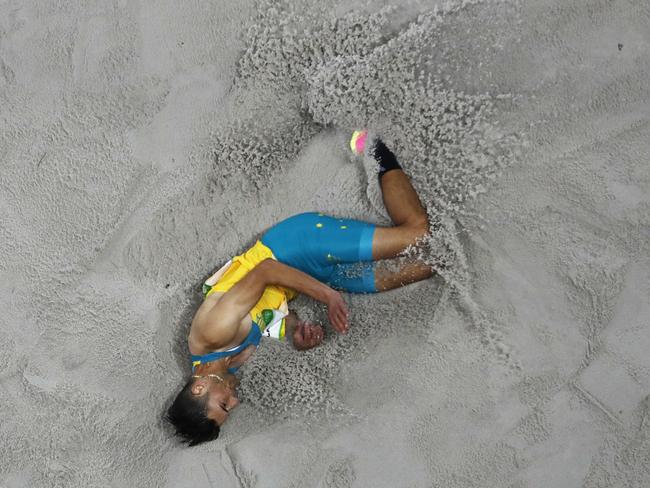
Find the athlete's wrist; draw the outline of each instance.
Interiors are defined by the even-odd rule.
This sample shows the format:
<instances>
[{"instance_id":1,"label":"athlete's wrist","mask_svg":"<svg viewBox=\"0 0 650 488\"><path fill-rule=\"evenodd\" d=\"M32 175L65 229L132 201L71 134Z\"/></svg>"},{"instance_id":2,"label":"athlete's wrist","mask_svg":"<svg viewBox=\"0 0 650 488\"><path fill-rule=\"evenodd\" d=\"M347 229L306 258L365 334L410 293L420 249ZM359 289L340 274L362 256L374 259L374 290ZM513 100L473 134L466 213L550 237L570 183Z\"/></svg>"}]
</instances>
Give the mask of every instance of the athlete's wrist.
<instances>
[{"instance_id":1,"label":"athlete's wrist","mask_svg":"<svg viewBox=\"0 0 650 488\"><path fill-rule=\"evenodd\" d=\"M324 289L323 292L323 299L320 301L326 305L330 303L337 297L338 293L338 292L329 286L325 284L323 284Z\"/></svg>"}]
</instances>

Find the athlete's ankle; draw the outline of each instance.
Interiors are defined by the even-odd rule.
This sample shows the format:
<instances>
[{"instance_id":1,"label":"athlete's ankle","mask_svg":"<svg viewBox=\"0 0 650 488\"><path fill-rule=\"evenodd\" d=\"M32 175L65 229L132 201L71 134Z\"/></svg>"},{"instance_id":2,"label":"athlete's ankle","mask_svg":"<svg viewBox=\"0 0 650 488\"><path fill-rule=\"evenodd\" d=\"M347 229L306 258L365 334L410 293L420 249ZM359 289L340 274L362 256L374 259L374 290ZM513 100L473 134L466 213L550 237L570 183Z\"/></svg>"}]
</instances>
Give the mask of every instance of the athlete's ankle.
<instances>
[{"instance_id":1,"label":"athlete's ankle","mask_svg":"<svg viewBox=\"0 0 650 488\"><path fill-rule=\"evenodd\" d=\"M378 171L380 179L387 172L396 169L402 169L394 154L379 137L369 135L368 129L361 129L353 132L350 142L350 147L353 153L357 155L367 154L378 162Z\"/></svg>"},{"instance_id":2,"label":"athlete's ankle","mask_svg":"<svg viewBox=\"0 0 650 488\"><path fill-rule=\"evenodd\" d=\"M394 154L385 144L380 138L376 138L372 147L371 154L378 163L379 165L379 179L386 173L392 170L398 169L402 169Z\"/></svg>"}]
</instances>

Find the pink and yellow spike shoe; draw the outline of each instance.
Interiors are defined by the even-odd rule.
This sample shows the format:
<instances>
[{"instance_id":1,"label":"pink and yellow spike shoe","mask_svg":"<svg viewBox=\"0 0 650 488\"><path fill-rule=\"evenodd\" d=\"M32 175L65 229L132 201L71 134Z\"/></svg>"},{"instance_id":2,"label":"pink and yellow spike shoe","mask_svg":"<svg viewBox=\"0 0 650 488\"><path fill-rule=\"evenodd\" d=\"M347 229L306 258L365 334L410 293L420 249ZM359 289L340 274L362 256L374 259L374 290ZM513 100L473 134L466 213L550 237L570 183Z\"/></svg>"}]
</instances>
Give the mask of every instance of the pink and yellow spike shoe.
<instances>
[{"instance_id":1,"label":"pink and yellow spike shoe","mask_svg":"<svg viewBox=\"0 0 650 488\"><path fill-rule=\"evenodd\" d=\"M350 147L352 151L355 155L359 155L363 154L366 147L366 143L368 138L368 132L366 129L362 129L353 132L350 142Z\"/></svg>"}]
</instances>

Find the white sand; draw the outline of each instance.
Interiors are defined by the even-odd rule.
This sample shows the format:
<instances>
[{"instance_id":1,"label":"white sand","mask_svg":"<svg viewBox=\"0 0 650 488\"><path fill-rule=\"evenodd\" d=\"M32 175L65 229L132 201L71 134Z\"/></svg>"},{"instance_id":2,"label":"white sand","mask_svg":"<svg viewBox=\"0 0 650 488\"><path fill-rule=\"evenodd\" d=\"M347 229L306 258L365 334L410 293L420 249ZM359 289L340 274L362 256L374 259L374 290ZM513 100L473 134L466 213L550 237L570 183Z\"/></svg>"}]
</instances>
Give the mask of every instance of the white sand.
<instances>
[{"instance_id":1,"label":"white sand","mask_svg":"<svg viewBox=\"0 0 650 488\"><path fill-rule=\"evenodd\" d=\"M446 2L443 10L417 18L436 3L408 1L395 10L376 13L386 3L336 2L317 8L304 2L261 2L0 2L0 413L0 487L513 487L646 487L650 485L650 244L650 9L645 1L540 1L517 4ZM410 173L433 218L443 223L423 257L444 256L443 277L377 296L349 296L354 328L345 339L329 332L325 346L303 354L266 342L243 372L242 403L216 442L190 449L179 445L161 416L188 372L186 336L203 278L277 220L300 211L317 210L383 222L373 178L345 152L345 134L366 124L385 135ZM305 298L295 304L302 315L325 321L324 310ZM431 85L408 71L415 65L438 80Z\"/></svg>"}]
</instances>

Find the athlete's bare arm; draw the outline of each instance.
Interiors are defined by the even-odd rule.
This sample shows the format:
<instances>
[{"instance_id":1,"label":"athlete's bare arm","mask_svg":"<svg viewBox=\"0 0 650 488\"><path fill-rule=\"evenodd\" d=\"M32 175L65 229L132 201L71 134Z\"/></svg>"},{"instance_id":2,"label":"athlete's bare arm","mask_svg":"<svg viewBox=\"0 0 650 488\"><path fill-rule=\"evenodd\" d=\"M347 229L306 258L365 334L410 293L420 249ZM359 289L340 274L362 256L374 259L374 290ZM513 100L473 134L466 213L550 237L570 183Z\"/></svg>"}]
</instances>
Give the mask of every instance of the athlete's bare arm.
<instances>
[{"instance_id":1,"label":"athlete's bare arm","mask_svg":"<svg viewBox=\"0 0 650 488\"><path fill-rule=\"evenodd\" d=\"M242 321L261 297L267 285L277 285L293 289L327 305L329 319L335 329L339 332L344 332L348 331L347 307L339 292L301 271L271 259L266 259L259 264L229 290L223 294L207 313L201 317L199 328L196 332L202 342L210 344L215 348L221 348L242 340L245 333L239 330Z\"/></svg>"},{"instance_id":2,"label":"athlete's bare arm","mask_svg":"<svg viewBox=\"0 0 650 488\"><path fill-rule=\"evenodd\" d=\"M266 275L265 279L268 284L279 285L284 287L293 289L327 305L328 309L328 317L332 325L337 332L342 333L346 332L349 328L347 307L340 293L326 284L295 268L271 259L268 259L259 264L253 271L263 265L262 273Z\"/></svg>"}]
</instances>

